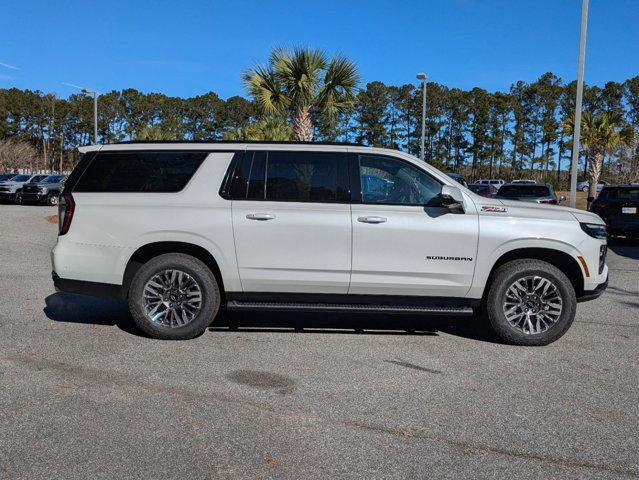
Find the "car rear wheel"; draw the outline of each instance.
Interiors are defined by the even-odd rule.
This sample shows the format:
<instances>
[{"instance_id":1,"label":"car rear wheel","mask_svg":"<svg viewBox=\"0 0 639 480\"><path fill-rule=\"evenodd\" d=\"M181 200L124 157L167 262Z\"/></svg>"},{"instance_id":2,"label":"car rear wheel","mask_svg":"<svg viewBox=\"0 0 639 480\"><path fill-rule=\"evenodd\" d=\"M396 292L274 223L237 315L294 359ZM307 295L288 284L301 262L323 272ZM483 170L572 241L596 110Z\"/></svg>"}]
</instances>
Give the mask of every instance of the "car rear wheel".
<instances>
[{"instance_id":1,"label":"car rear wheel","mask_svg":"<svg viewBox=\"0 0 639 480\"><path fill-rule=\"evenodd\" d=\"M146 263L135 273L129 293L129 307L135 323L140 329L153 338L178 340L196 337L208 327L219 310L221 297L218 284L212 272L203 262L189 255L173 253L157 256Z\"/></svg>"},{"instance_id":2,"label":"car rear wheel","mask_svg":"<svg viewBox=\"0 0 639 480\"><path fill-rule=\"evenodd\" d=\"M501 339L510 344L536 346L549 344L563 336L573 322L576 310L576 294L570 281L562 271L547 262L534 259L525 259L508 262L497 269L487 295L486 304L488 318L494 330Z\"/></svg>"}]
</instances>

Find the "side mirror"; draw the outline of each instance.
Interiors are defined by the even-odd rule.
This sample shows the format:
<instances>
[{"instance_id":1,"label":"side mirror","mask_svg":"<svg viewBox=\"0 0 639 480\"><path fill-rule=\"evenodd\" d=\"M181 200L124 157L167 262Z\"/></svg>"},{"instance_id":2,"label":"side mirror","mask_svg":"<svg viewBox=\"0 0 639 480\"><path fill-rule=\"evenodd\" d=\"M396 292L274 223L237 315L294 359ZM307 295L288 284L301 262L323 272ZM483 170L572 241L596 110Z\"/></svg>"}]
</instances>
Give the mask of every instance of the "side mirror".
<instances>
[{"instance_id":1,"label":"side mirror","mask_svg":"<svg viewBox=\"0 0 639 480\"><path fill-rule=\"evenodd\" d=\"M456 187L448 185L443 185L440 197L442 204L448 208L451 212L456 213L465 213L465 208L463 195L460 189Z\"/></svg>"},{"instance_id":2,"label":"side mirror","mask_svg":"<svg viewBox=\"0 0 639 480\"><path fill-rule=\"evenodd\" d=\"M566 196L564 195L560 195L559 199L559 203L564 202L566 200Z\"/></svg>"}]
</instances>

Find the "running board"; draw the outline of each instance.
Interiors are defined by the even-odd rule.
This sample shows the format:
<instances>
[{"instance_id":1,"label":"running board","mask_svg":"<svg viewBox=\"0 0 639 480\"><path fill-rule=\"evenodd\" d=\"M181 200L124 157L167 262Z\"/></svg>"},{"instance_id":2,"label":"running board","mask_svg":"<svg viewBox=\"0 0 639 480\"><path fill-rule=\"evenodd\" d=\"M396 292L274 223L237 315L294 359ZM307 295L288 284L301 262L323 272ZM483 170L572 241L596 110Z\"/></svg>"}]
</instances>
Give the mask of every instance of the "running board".
<instances>
[{"instance_id":1,"label":"running board","mask_svg":"<svg viewBox=\"0 0 639 480\"><path fill-rule=\"evenodd\" d=\"M263 302L252 302L232 300L227 302L227 309L234 310L279 310L312 311L316 312L323 311L343 312L347 311L358 312L376 312L399 313L421 314L438 315L473 315L473 308L465 306L424 306L393 304L386 305L366 304L339 304L317 303Z\"/></svg>"}]
</instances>

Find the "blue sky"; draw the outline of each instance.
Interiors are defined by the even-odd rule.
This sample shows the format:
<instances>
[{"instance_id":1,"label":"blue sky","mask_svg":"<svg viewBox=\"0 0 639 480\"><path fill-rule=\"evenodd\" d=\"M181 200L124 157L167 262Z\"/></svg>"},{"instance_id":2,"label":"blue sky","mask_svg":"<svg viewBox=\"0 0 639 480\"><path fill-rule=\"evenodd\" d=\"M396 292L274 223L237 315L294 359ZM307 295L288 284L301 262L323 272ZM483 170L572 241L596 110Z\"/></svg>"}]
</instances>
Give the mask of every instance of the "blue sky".
<instances>
[{"instance_id":1,"label":"blue sky","mask_svg":"<svg viewBox=\"0 0 639 480\"><path fill-rule=\"evenodd\" d=\"M244 93L239 76L246 67L265 60L273 46L307 45L346 55L356 62L365 82L380 80L388 84L415 83L415 72L425 71L431 80L450 86L465 88L478 86L491 90L505 90L516 80L532 81L548 70L569 81L576 76L581 0L512 0L366 1L332 0L312 1L180 1L114 0L107 2L65 1L4 1L0 36L0 88L14 87L44 90L65 97L75 91L63 82L96 88L100 92L129 87L186 98L213 90L223 98ZM622 81L639 74L639 0L591 0L586 65L586 83L603 85L608 80Z\"/></svg>"}]
</instances>

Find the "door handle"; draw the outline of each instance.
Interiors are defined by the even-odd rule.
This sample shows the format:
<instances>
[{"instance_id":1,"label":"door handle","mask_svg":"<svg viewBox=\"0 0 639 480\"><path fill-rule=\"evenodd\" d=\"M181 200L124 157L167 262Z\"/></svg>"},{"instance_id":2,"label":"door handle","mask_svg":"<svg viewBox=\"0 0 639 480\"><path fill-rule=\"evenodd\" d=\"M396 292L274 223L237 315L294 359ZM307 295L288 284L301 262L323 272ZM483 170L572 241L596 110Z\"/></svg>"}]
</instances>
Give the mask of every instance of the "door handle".
<instances>
[{"instance_id":1,"label":"door handle","mask_svg":"<svg viewBox=\"0 0 639 480\"><path fill-rule=\"evenodd\" d=\"M250 213L246 215L246 219L252 220L265 221L275 219L276 217L275 215L266 213Z\"/></svg>"},{"instance_id":2,"label":"door handle","mask_svg":"<svg viewBox=\"0 0 639 480\"><path fill-rule=\"evenodd\" d=\"M357 220L362 223L377 224L384 223L387 221L387 217L373 216L365 216L363 217L359 217Z\"/></svg>"}]
</instances>

